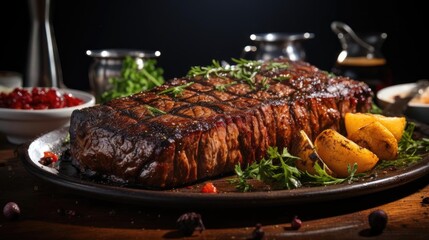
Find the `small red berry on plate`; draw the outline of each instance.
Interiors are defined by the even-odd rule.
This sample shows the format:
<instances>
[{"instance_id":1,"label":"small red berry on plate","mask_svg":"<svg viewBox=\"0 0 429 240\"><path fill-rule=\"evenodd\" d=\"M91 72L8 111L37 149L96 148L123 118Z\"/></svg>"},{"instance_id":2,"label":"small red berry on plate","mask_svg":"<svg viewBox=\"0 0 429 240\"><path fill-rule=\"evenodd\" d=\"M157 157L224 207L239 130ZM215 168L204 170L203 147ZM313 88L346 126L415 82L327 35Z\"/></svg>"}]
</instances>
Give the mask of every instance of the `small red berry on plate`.
<instances>
[{"instance_id":1,"label":"small red berry on plate","mask_svg":"<svg viewBox=\"0 0 429 240\"><path fill-rule=\"evenodd\" d=\"M217 193L217 188L215 186L212 182L209 182L205 183L201 190L202 193Z\"/></svg>"}]
</instances>

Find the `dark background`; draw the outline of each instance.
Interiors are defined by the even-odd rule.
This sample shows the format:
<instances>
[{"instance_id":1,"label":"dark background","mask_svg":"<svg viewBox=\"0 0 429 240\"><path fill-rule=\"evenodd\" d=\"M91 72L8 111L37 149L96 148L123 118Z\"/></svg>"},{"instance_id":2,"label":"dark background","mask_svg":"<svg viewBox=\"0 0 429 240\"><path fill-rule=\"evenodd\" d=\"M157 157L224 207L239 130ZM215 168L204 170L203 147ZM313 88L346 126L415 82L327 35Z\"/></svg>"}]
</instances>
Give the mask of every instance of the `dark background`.
<instances>
[{"instance_id":1,"label":"dark background","mask_svg":"<svg viewBox=\"0 0 429 240\"><path fill-rule=\"evenodd\" d=\"M429 43L427 35L429 25L428 12L422 1L383 1L353 0L349 1L335 0L324 1L314 0L220 0L213 1L201 0L63 0L52 0L52 21L62 67L65 84L70 88L89 89L87 72L92 59L85 55L86 49L129 48L147 50L159 50L162 54L159 60L159 66L164 67L166 79L185 75L191 66L210 64L212 59L228 60L232 57L239 57L243 46L250 44L249 35L253 33L270 32L314 32L316 37L305 42L307 61L325 70L330 70L333 65L340 50L340 44L336 36L330 29L331 22L336 20L345 22L357 32L386 32L388 37L382 49L393 74L393 83L413 82L421 78L428 78L429 62L425 59L429 52ZM0 0L0 70L12 70L20 72L25 76L30 28L29 8L27 0Z\"/></svg>"}]
</instances>

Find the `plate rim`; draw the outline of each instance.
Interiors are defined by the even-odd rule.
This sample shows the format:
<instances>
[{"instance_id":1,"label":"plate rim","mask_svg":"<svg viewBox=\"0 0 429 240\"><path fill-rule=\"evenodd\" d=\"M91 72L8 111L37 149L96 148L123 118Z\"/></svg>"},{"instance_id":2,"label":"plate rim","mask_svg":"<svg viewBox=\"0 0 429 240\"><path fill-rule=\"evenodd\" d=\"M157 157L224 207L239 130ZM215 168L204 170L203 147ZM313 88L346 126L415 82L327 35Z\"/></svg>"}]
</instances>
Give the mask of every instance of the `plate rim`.
<instances>
[{"instance_id":1,"label":"plate rim","mask_svg":"<svg viewBox=\"0 0 429 240\"><path fill-rule=\"evenodd\" d=\"M310 203L342 199L370 194L401 186L418 179L429 173L429 156L424 157L421 161L416 164L406 168L400 174L387 177L383 177L373 180L349 184L345 183L334 185L325 186L307 187L289 190L278 190L263 192L225 192L213 194L190 192L179 192L172 190L155 190L131 188L102 184L84 180L58 173L56 174L46 170L36 165L29 155L29 146L39 140L44 136L62 131L69 127L65 127L47 133L36 139L23 145L18 148L18 154L25 168L32 174L44 180L59 186L73 190L86 196L89 194L93 197L122 202L124 201L132 203L148 205L180 207L217 207L221 206L226 207L255 207Z\"/></svg>"}]
</instances>

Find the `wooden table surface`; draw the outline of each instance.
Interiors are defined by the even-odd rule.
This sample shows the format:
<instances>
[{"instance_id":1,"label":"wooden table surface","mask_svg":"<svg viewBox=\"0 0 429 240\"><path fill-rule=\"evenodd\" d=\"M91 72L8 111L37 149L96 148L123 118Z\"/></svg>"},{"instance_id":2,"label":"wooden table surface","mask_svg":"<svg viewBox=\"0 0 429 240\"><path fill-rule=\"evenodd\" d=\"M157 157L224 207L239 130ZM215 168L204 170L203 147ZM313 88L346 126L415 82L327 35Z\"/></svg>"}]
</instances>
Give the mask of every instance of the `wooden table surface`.
<instances>
[{"instance_id":1,"label":"wooden table surface","mask_svg":"<svg viewBox=\"0 0 429 240\"><path fill-rule=\"evenodd\" d=\"M423 203L423 199L429 196L429 175L409 183L389 190L358 197L317 203L254 208L213 208L208 209L192 208L167 208L161 205L157 207L114 202L91 198L47 182L34 176L26 170L16 154L18 146L7 143L5 137L0 135L0 203L1 209L8 202L12 201L18 204L22 212L18 220L8 220L1 214L0 219L0 239L179 239L183 237L176 227L176 220L183 213L193 211L201 214L206 230L201 233L197 232L186 239L250 239L256 224L260 222L265 233L264 239L422 239L429 239L429 204ZM374 235L369 232L368 214L377 209L383 209L388 215L388 223L386 229L380 234ZM290 222L296 214L304 222L299 230L292 230Z\"/></svg>"}]
</instances>

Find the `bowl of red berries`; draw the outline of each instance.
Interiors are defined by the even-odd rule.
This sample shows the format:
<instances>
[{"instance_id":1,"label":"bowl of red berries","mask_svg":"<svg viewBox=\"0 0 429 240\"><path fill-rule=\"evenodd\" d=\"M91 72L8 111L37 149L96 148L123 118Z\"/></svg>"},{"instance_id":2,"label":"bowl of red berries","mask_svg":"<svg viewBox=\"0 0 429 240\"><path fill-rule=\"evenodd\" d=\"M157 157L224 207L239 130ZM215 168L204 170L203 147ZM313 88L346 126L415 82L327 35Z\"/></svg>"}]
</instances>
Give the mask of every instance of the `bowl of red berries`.
<instances>
[{"instance_id":1,"label":"bowl of red berries","mask_svg":"<svg viewBox=\"0 0 429 240\"><path fill-rule=\"evenodd\" d=\"M43 134L56 129L69 125L71 113L75 110L95 105L95 99L93 95L83 91L70 89L47 88L35 87L33 88L18 88L0 91L0 132L6 135L8 141L14 144L22 144Z\"/></svg>"}]
</instances>

